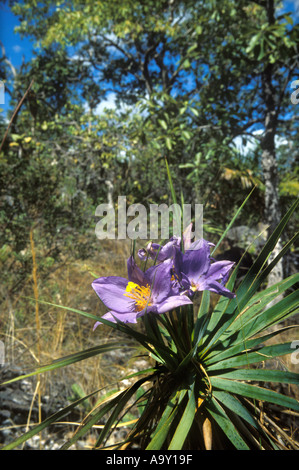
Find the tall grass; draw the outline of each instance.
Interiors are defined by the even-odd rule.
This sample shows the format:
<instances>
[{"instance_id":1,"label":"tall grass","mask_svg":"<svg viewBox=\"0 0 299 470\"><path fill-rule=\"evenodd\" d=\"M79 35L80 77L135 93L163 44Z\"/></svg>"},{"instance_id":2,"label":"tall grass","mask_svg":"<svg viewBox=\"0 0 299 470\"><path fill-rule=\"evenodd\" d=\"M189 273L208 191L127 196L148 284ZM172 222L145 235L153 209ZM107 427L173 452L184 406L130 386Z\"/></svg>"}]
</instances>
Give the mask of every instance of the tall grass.
<instances>
[{"instance_id":1,"label":"tall grass","mask_svg":"<svg viewBox=\"0 0 299 470\"><path fill-rule=\"evenodd\" d=\"M40 366L41 349L40 340L40 330L39 305L38 283L37 280L37 268L35 246L33 234L33 228L30 231L30 242L32 257L32 264L33 268L32 273L33 285L33 289L35 301L35 311L36 333L37 351L37 355L38 365ZM38 422L40 423L42 419L41 412L41 377L39 373L37 376L37 381L36 388L34 396L37 394L38 398ZM30 412L27 420L30 422ZM33 402L34 398L33 396Z\"/></svg>"},{"instance_id":2,"label":"tall grass","mask_svg":"<svg viewBox=\"0 0 299 470\"><path fill-rule=\"evenodd\" d=\"M37 227L35 237L33 232L28 234L29 243L29 253L32 263L32 269L22 287L13 295L8 293L10 287L6 285L6 297L1 304L0 322L1 326L0 339L5 343L5 364L2 370L17 375L22 370L23 374L44 364L48 364L62 356L71 354L84 348L92 347L97 344L97 338L92 331L91 321L61 308L61 305L67 305L71 302L74 307L88 310L91 305L101 314L105 312L93 296L90 285L98 269L108 273L112 269L114 273L125 272L124 259L129 251L129 245L120 241L118 245L118 254L111 263L111 242L107 241L104 248L93 259L83 260L65 259L51 274L52 268L39 274L39 263L44 257L43 247L39 242ZM131 357L127 351L122 360L111 369L111 361L107 362L102 355L91 357L88 361L74 363L69 368L59 369L47 374L39 374L31 378L33 387L31 404L24 416L24 423L22 429L28 430L43 420L45 416L40 402L52 395L63 394L52 399L54 408L57 401L57 406L79 398L79 391L86 394L97 388L101 388L115 380L117 375L125 375L125 359ZM118 335L106 329L107 342L112 338L118 339ZM78 407L77 416L84 415L84 405ZM47 305L41 301L55 302L57 306ZM16 436L20 433L20 425L15 427ZM32 413L37 409L38 416ZM69 424L70 429L77 425ZM8 258L8 265L13 261Z\"/></svg>"}]
</instances>

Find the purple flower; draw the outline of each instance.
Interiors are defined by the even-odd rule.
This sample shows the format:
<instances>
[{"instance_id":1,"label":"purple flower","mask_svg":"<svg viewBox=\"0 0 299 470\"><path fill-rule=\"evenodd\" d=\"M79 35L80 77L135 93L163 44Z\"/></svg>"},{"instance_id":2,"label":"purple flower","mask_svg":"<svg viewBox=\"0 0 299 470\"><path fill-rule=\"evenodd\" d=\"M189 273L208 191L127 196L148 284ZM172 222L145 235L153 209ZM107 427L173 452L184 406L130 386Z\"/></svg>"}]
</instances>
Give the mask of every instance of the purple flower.
<instances>
[{"instance_id":1,"label":"purple flower","mask_svg":"<svg viewBox=\"0 0 299 470\"><path fill-rule=\"evenodd\" d=\"M128 260L127 264L128 270L128 279L117 276L102 277L93 281L92 286L97 294L109 310L103 317L103 318L113 322L120 321L127 323L136 323L138 318L150 312L161 314L180 306L193 303L185 294L179 295L173 288L171 281L172 271L172 260L167 260L157 265L150 268L144 273L136 264L132 256ZM101 322L96 322L94 329L98 326Z\"/></svg>"},{"instance_id":2,"label":"purple flower","mask_svg":"<svg viewBox=\"0 0 299 470\"><path fill-rule=\"evenodd\" d=\"M181 238L176 237L172 237L165 245L161 245L156 243L151 242L147 245L146 249L142 249L138 250L138 255L140 259L144 260L148 258L153 259L159 261L163 261L174 257L176 252L180 247Z\"/></svg>"},{"instance_id":3,"label":"purple flower","mask_svg":"<svg viewBox=\"0 0 299 470\"><path fill-rule=\"evenodd\" d=\"M185 230L183 234L184 254L180 249L181 238L172 237L164 246L154 243L150 243L145 250L139 250L139 258L144 259L147 257L161 261L168 259L172 259L172 275L171 279L173 288L177 293L182 292L187 293L190 297L197 291L209 290L218 294L231 298L235 297L235 294L228 290L225 286L234 263L225 260L216 262L212 262L210 254L210 248L213 244L201 238L191 243L192 225L191 223Z\"/></svg>"},{"instance_id":4,"label":"purple flower","mask_svg":"<svg viewBox=\"0 0 299 470\"><path fill-rule=\"evenodd\" d=\"M226 260L212 263L210 253L210 243L203 239L191 244L188 250L184 253L180 253L176 263L176 268L178 276L181 280L181 285L185 291L190 295L197 291L209 290L218 294L231 298L235 297L235 294L226 288L225 284L227 280L234 263Z\"/></svg>"}]
</instances>

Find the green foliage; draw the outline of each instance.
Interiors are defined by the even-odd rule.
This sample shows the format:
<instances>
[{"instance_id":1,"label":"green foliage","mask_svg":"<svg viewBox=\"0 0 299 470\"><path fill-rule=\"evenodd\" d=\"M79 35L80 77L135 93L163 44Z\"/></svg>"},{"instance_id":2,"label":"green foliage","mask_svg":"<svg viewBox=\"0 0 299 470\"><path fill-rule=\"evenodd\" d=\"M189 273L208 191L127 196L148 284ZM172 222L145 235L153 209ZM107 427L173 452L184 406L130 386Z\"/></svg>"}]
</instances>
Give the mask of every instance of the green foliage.
<instances>
[{"instance_id":1,"label":"green foliage","mask_svg":"<svg viewBox=\"0 0 299 470\"><path fill-rule=\"evenodd\" d=\"M96 206L107 199L107 180L113 184L113 195L128 194L128 203L138 202L145 204L167 201L165 173L160 171L162 160L167 157L174 179L177 193L183 195L185 202L204 203L206 223L212 233L223 229L244 199L244 191L256 184L256 191L249 204L253 226L263 218L264 202L264 189L259 149L242 157L234 146L234 139L239 136L245 142L264 125L263 111L265 103L259 86L267 63L272 63L274 78L273 93L276 97L278 117L283 113L295 113L284 85L295 71L293 58L296 53L298 26L293 24L288 14L278 14L273 24L268 24L265 6L243 1L204 2L184 0L170 4L162 1L138 3L129 2L66 2L54 4L43 2L12 3L12 10L20 19L19 32L36 40L38 47L31 62L22 66L14 80L13 103L20 97L25 84L34 76L34 97L26 103L30 115L21 110L11 137L18 136L5 150L5 172L11 172L11 157L6 154L10 150L16 153L20 143L30 151L34 149L32 160L39 154L39 161L47 163L44 168L33 164L28 175L41 190L35 193L36 204L48 199L55 185L54 195L48 211L43 214L44 221L54 212L58 230L64 231L67 224L77 234L77 227L91 228L92 215ZM99 106L112 90L117 110L99 114ZM298 122L294 119L291 124L279 122L279 133L294 132ZM21 174L14 172L15 183L26 193L28 187L23 185ZM48 182L38 176L39 171L49 174ZM20 226L19 233L27 233L27 227ZM5 206L3 218L6 222L8 210ZM282 185L282 195L286 195L286 187ZM288 205L282 197L283 210ZM291 180L297 178L292 169Z\"/></svg>"}]
</instances>

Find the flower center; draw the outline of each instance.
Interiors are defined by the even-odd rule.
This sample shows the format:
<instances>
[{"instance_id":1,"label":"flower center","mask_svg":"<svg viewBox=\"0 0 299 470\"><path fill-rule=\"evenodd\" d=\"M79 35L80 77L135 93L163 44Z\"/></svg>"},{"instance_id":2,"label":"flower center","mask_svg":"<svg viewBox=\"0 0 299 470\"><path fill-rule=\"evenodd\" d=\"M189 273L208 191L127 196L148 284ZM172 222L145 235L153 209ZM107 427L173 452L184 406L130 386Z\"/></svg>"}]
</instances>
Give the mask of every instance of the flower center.
<instances>
[{"instance_id":1,"label":"flower center","mask_svg":"<svg viewBox=\"0 0 299 470\"><path fill-rule=\"evenodd\" d=\"M172 273L171 277L171 281L174 282L179 282L179 277L177 273L175 271L175 267L174 265L172 266L171 275Z\"/></svg>"},{"instance_id":2,"label":"flower center","mask_svg":"<svg viewBox=\"0 0 299 470\"><path fill-rule=\"evenodd\" d=\"M191 289L194 293L195 292L197 291L197 287L194 281L191 281Z\"/></svg>"},{"instance_id":3,"label":"flower center","mask_svg":"<svg viewBox=\"0 0 299 470\"><path fill-rule=\"evenodd\" d=\"M148 306L152 305L150 301L149 302L150 296L150 287L148 284L145 286L139 286L138 284L131 282L129 282L126 288L126 293L125 291L124 296L131 298L135 303L136 310L139 311L143 310L148 304Z\"/></svg>"}]
</instances>

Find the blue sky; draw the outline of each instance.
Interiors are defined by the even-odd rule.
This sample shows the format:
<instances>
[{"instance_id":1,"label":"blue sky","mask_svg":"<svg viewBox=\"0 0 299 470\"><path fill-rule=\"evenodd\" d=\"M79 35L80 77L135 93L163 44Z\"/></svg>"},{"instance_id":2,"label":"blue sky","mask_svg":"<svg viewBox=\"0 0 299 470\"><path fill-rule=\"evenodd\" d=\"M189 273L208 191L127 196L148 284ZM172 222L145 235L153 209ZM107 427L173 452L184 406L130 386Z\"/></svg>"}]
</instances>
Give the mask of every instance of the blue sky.
<instances>
[{"instance_id":1,"label":"blue sky","mask_svg":"<svg viewBox=\"0 0 299 470\"><path fill-rule=\"evenodd\" d=\"M32 42L27 38L22 39L18 34L14 33L14 29L19 23L17 18L12 14L8 5L6 4L0 3L0 39L4 46L6 51L6 55L15 67L21 65L23 55L25 58L25 60L29 60L32 54Z\"/></svg>"},{"instance_id":2,"label":"blue sky","mask_svg":"<svg viewBox=\"0 0 299 470\"><path fill-rule=\"evenodd\" d=\"M19 24L17 18L12 14L8 5L6 4L0 3L0 40L4 47L5 51L7 57L13 65L13 66L17 68L21 65L23 60L27 61L31 59L32 53L33 45L31 41L27 38L21 38L18 34L14 33L14 28ZM8 96L6 95L4 104L0 103L0 108L4 114L8 107Z\"/></svg>"},{"instance_id":3,"label":"blue sky","mask_svg":"<svg viewBox=\"0 0 299 470\"><path fill-rule=\"evenodd\" d=\"M14 32L14 28L18 25L18 20L11 12L7 2L0 2L0 39L5 48L6 55L13 65L17 68L21 65L23 60L28 61L32 57L33 43L29 38L21 38L20 35ZM293 20L298 23L299 19L299 0L283 0L284 7L283 11L293 11ZM6 103L0 105L0 106L5 112L7 108L7 103L8 99L6 99Z\"/></svg>"}]
</instances>

